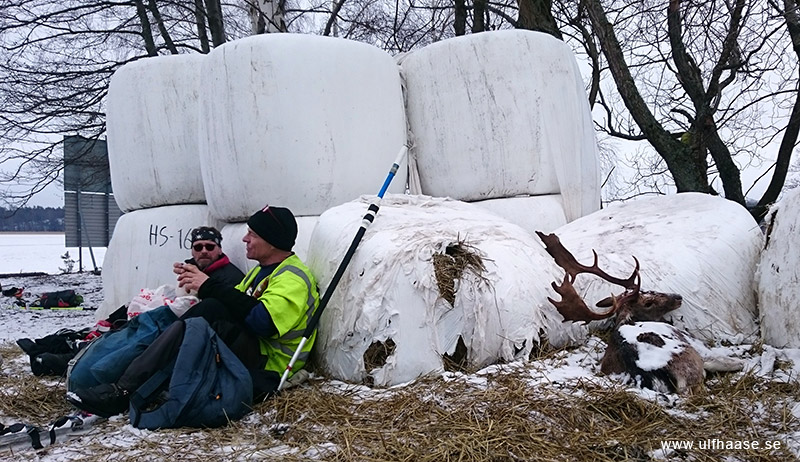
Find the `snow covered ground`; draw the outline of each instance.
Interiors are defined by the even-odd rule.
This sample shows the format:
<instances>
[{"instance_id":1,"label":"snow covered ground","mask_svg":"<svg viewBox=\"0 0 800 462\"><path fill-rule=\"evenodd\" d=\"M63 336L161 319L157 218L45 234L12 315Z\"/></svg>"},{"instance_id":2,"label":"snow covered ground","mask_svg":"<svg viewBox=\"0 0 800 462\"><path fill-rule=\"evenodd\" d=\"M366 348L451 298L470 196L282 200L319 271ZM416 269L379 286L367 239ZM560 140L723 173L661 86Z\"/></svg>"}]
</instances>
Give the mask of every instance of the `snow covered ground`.
<instances>
[{"instance_id":1,"label":"snow covered ground","mask_svg":"<svg viewBox=\"0 0 800 462\"><path fill-rule=\"evenodd\" d=\"M66 248L64 233L12 233L0 232L0 274L31 272L44 272L52 274L57 274L63 271L65 264L61 256L68 252L70 258L74 260L74 271L78 271L79 254L77 248ZM94 268L92 261L93 256L97 267L102 267L103 259L107 249L103 247L90 249L83 247L82 252L84 270L90 270Z\"/></svg>"},{"instance_id":2,"label":"snow covered ground","mask_svg":"<svg viewBox=\"0 0 800 462\"><path fill-rule=\"evenodd\" d=\"M800 454L800 396L796 384L800 371L800 350L755 345L719 346L718 351L744 359L747 372L709 378L709 394L698 397L659 394L620 383L619 378L599 376L599 361L605 343L592 336L581 348L560 351L530 360L488 367L471 374L449 372L387 389L373 388L326 379L318 374L301 387L287 392L280 399L259 405L253 413L227 429L142 431L132 427L124 415L96 424L90 432L38 451L16 448L13 452L0 448L0 460L52 461L131 460L401 460L427 460L447 442L447 437L434 436L435 423L418 423L415 419L439 419L443 409L453 414L465 410L478 426L488 427L488 433L474 433L475 444L490 447L496 439L508 436L502 426L492 431L492 425L502 425L485 415L490 408L518 423L520 419L554 419L535 409L518 415L516 409L538 399L551 399L567 413L571 400L603 390L617 391L644 407L657 405L675 428L660 429L661 440L640 441L646 452L635 460L724 460L728 461L787 460ZM42 292L73 288L85 297L84 311L27 310L11 305L12 298L0 297L0 399L8 399L12 379L39 383L59 394L65 385L57 379L41 379L31 375L26 356L14 348L13 341L21 337L38 338L64 327L79 328L94 324L94 310L102 302L101 277L87 272L76 274L0 278L3 287L23 287L30 300ZM740 440L781 445L781 452L734 449L718 451L664 449L660 444L676 435L688 435L686 429L718 419L741 431ZM3 245L6 260L26 271L52 271L64 249L54 244ZM752 421L742 425L735 417L720 383L727 380L753 390L765 390L756 403L746 403L743 412L751 415ZM406 416L398 409L397 420L373 419L366 428L358 427L359 419L368 419L370 406L386 407L399 401L406 407L409 394L424 403L424 413ZM329 401L346 401L350 414L330 421L309 402L311 396L329 397ZM388 440L371 443L364 438L375 428L383 430L382 439L408 422L414 430L402 435L403 448ZM590 460L556 433L548 437L565 448L559 460ZM587 423L587 427L570 429L583 440L596 440L600 430ZM506 384L513 379L523 388L520 396ZM8 425L21 420L0 414L0 423ZM626 446L612 438L604 440L609 447ZM530 459L525 457L503 454L498 460ZM502 391L499 402L491 401L491 390ZM447 430L453 439L459 438L457 426ZM45 427L50 419L26 422ZM473 456L464 460L487 460L493 456ZM720 441L732 441L729 432ZM625 414L613 414L617 419L627 418ZM599 408L596 415L603 416L606 410ZM0 266L0 273L9 271L7 267ZM533 434L515 438L536 438ZM785 388L791 392L774 394ZM630 459L628 454L615 460Z\"/></svg>"}]
</instances>

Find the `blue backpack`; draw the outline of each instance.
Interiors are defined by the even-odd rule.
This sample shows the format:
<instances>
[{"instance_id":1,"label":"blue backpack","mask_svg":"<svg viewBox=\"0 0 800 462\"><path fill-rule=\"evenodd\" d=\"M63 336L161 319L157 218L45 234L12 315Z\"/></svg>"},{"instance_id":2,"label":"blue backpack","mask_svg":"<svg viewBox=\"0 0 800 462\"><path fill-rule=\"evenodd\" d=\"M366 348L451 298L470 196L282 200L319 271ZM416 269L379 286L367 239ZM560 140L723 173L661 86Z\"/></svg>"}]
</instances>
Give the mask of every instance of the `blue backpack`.
<instances>
[{"instance_id":1,"label":"blue backpack","mask_svg":"<svg viewBox=\"0 0 800 462\"><path fill-rule=\"evenodd\" d=\"M169 307L165 306L141 314L129 321L125 327L117 331L107 333L95 340L76 355L69 363L67 374L67 389L71 391L95 386L106 383L113 383L117 381L131 362L138 356L165 330L178 319Z\"/></svg>"},{"instance_id":2,"label":"blue backpack","mask_svg":"<svg viewBox=\"0 0 800 462\"><path fill-rule=\"evenodd\" d=\"M250 412L253 399L253 385L249 372L236 356L223 342L203 318L190 318L185 320L185 333L177 357L138 388L130 397L130 421L134 427L144 429L187 427L203 428L224 426L230 421L237 420Z\"/></svg>"}]
</instances>

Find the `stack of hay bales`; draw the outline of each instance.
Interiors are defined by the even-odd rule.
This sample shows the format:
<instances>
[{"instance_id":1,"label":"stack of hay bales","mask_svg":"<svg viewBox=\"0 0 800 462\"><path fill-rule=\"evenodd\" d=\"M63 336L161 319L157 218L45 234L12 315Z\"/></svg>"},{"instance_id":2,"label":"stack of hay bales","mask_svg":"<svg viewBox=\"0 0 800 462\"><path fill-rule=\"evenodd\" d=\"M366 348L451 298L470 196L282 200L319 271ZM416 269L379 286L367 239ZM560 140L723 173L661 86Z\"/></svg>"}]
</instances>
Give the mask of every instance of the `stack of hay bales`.
<instances>
[{"instance_id":1,"label":"stack of hay bales","mask_svg":"<svg viewBox=\"0 0 800 462\"><path fill-rule=\"evenodd\" d=\"M131 299L142 288L152 288L175 281L171 263L189 258L190 232L196 226L219 224L205 204L205 194L201 174L197 134L200 96L200 67L203 57L196 55L181 55L144 59L124 66L115 73L110 83L107 104L108 146L112 185L118 205L125 214L118 221L104 260L103 282L104 302L98 314L101 318Z\"/></svg>"},{"instance_id":2,"label":"stack of hay bales","mask_svg":"<svg viewBox=\"0 0 800 462\"><path fill-rule=\"evenodd\" d=\"M598 209L600 188L594 131L584 86L574 55L565 43L543 33L515 30L469 35L435 43L404 56L400 63L407 91L407 113L413 148L411 153L419 180L418 193L434 196L445 196L477 204L532 232L536 230L548 231Z\"/></svg>"},{"instance_id":3,"label":"stack of hay bales","mask_svg":"<svg viewBox=\"0 0 800 462\"><path fill-rule=\"evenodd\" d=\"M586 96L574 56L566 45L548 35L526 31L503 31L461 37L432 44L399 59L406 92L406 105L411 145L410 190L416 196L387 198L323 316L317 350L322 367L338 378L389 385L448 367L476 368L496 361L527 357L543 341L558 345L569 344L584 335L577 326L565 325L547 300L549 285L559 271L533 235L534 230L549 231L599 208L599 180L595 140ZM349 242L346 235L356 229L366 203L358 201L331 209L323 215L315 231L309 251L309 265L325 287ZM455 280L442 283L437 262L448 261L448 253L463 247L486 262L484 272L463 271ZM449 197L459 201L437 199L430 196ZM452 285L450 298L442 292Z\"/></svg>"},{"instance_id":4,"label":"stack of hay bales","mask_svg":"<svg viewBox=\"0 0 800 462\"><path fill-rule=\"evenodd\" d=\"M399 71L392 57L376 47L352 41L308 35L276 34L257 36L225 44L208 55L183 55L144 59L122 67L112 78L108 101L108 133L112 183L120 208L127 213L118 223L104 265L105 301L100 316L127 302L142 288L175 282L171 263L189 258L189 233L195 226L212 225L222 229L224 251L243 272L256 264L246 259L242 238L246 231L246 218L268 204L290 208L297 215L299 234L294 251L303 259L318 216L330 207L377 190L401 147L406 144L406 126ZM391 191L404 191L405 173L393 185Z\"/></svg>"},{"instance_id":5,"label":"stack of hay bales","mask_svg":"<svg viewBox=\"0 0 800 462\"><path fill-rule=\"evenodd\" d=\"M775 206L771 208L766 220L767 226L767 236L756 274L761 332L764 342L777 348L800 348L800 322L797 315L797 308L800 297L800 231L800 187L787 192Z\"/></svg>"}]
</instances>

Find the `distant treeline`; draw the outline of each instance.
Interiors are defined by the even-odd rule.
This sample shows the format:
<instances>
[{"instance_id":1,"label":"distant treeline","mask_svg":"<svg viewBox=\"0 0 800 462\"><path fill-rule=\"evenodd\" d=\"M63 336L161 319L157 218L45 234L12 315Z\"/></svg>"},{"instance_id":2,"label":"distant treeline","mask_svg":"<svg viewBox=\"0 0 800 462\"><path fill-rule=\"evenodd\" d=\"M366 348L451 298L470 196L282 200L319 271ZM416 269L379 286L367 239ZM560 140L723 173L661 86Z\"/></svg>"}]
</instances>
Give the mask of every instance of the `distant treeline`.
<instances>
[{"instance_id":1,"label":"distant treeline","mask_svg":"<svg viewBox=\"0 0 800 462\"><path fill-rule=\"evenodd\" d=\"M35 206L33 207L24 207L19 209L15 212L11 209L0 207L0 231L35 232L45 231L62 232L65 230L64 219L65 214L63 207L56 208L48 207Z\"/></svg>"}]
</instances>

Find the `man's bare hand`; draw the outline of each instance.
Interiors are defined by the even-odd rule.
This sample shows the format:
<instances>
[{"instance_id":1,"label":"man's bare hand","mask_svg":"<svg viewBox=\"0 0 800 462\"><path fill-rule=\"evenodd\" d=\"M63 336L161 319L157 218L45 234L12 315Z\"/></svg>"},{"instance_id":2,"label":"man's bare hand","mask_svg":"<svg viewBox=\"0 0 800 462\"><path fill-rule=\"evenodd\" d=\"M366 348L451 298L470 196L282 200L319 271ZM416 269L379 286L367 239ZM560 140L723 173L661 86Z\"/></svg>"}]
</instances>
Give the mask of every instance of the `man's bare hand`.
<instances>
[{"instance_id":1,"label":"man's bare hand","mask_svg":"<svg viewBox=\"0 0 800 462\"><path fill-rule=\"evenodd\" d=\"M173 270L178 276L178 287L190 291L198 291L200 286L210 277L200 270L194 265L190 264L175 264ZM179 267L176 265L182 265Z\"/></svg>"}]
</instances>

